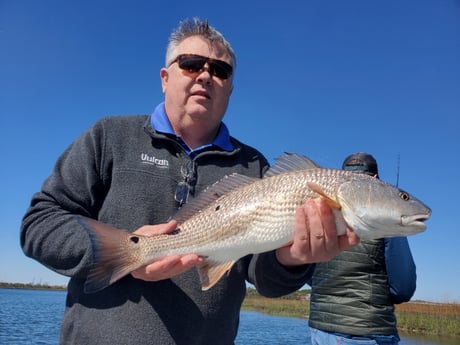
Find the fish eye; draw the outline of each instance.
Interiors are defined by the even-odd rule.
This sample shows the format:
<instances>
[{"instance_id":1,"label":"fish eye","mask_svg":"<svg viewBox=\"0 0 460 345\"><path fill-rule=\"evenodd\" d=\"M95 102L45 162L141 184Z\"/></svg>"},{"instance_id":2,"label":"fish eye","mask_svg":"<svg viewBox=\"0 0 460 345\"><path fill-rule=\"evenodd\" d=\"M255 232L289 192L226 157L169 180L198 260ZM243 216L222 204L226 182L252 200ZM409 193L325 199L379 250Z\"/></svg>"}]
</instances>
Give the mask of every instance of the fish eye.
<instances>
[{"instance_id":1,"label":"fish eye","mask_svg":"<svg viewBox=\"0 0 460 345\"><path fill-rule=\"evenodd\" d=\"M401 191L399 194L400 198L405 201L411 200L410 199L410 195L408 193Z\"/></svg>"}]
</instances>

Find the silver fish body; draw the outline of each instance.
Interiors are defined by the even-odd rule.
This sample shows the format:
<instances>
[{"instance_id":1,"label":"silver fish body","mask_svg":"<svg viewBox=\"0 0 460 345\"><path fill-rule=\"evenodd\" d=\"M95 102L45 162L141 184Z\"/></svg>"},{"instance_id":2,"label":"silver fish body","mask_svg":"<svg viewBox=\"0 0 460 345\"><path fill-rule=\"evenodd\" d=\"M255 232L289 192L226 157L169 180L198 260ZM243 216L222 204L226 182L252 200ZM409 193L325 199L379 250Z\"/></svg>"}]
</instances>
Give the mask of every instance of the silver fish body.
<instances>
[{"instance_id":1,"label":"silver fish body","mask_svg":"<svg viewBox=\"0 0 460 345\"><path fill-rule=\"evenodd\" d=\"M306 157L291 154L280 157L262 180L235 174L227 177L210 187L189 204L185 205L173 218L179 223L175 234L147 237L112 228L88 218L84 223L88 225L95 250L95 262L85 284L85 292L94 292L100 290L140 267L166 255L195 253L205 258L206 263L199 270L203 290L209 289L233 266L234 262L245 255L265 252L287 245L293 238L295 210L308 199L324 197L335 211L340 233L345 231L344 221L362 239L412 235L423 231L427 228L423 222L431 216L431 210L421 202L402 190L373 177L348 171L320 168Z\"/></svg>"}]
</instances>

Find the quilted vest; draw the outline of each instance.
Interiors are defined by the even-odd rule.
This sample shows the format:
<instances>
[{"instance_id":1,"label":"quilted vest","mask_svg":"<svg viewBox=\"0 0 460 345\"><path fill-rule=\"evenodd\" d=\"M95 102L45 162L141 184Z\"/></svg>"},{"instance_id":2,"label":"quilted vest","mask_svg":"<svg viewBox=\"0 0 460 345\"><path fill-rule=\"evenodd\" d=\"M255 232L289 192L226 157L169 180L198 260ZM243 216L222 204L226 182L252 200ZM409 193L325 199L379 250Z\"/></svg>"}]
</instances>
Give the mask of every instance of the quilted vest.
<instances>
[{"instance_id":1,"label":"quilted vest","mask_svg":"<svg viewBox=\"0 0 460 345\"><path fill-rule=\"evenodd\" d=\"M369 335L397 335L396 321L393 304L390 297L385 261L385 247L383 239L373 240L363 241L351 249L341 253L330 261L317 264L311 283L312 291L310 305L309 325L314 328L329 332L340 333L362 336Z\"/></svg>"}]
</instances>

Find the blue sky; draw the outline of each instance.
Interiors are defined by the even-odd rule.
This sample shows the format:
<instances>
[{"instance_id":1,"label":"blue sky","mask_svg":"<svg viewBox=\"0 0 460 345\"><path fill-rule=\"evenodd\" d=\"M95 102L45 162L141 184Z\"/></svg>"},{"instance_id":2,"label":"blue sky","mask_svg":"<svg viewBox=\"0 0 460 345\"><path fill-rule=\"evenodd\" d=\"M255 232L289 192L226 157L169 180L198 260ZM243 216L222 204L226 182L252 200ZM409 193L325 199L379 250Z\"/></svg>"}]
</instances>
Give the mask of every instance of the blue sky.
<instances>
[{"instance_id":1,"label":"blue sky","mask_svg":"<svg viewBox=\"0 0 460 345\"><path fill-rule=\"evenodd\" d=\"M0 0L0 151L1 162L0 177L3 200L0 210L0 281L59 284L68 281L23 255L19 245L19 229L22 217L33 194L49 174L58 156L77 136L99 118L116 114L150 113L162 99L159 72L164 63L164 53L170 31L184 18L198 16L206 19L226 36L236 50L238 62L234 90L225 120L233 136L260 149L271 161L285 151L305 154L322 166L339 168L345 156L356 151L368 151L377 158L382 179L395 184L400 157L399 186L413 194L432 208L433 214L426 232L409 238L417 266L418 282L414 299L437 301L460 302L460 263L458 212L459 181L460 49L460 2L453 0L350 1L298 0L283 2L252 1L219 3L212 1L116 1Z\"/></svg>"}]
</instances>

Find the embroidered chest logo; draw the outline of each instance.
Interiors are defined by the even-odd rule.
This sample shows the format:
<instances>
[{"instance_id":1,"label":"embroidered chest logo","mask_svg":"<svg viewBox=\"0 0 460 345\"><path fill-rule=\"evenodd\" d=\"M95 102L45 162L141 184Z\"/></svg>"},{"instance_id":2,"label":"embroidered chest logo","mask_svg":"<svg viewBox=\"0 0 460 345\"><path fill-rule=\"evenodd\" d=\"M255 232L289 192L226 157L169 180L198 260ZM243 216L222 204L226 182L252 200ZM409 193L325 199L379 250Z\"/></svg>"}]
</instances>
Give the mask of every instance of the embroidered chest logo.
<instances>
[{"instance_id":1,"label":"embroidered chest logo","mask_svg":"<svg viewBox=\"0 0 460 345\"><path fill-rule=\"evenodd\" d=\"M141 153L141 159L142 163L153 165L154 165L160 168L168 168L169 166L169 161L165 159L159 159L153 156L150 156L144 153Z\"/></svg>"}]
</instances>

